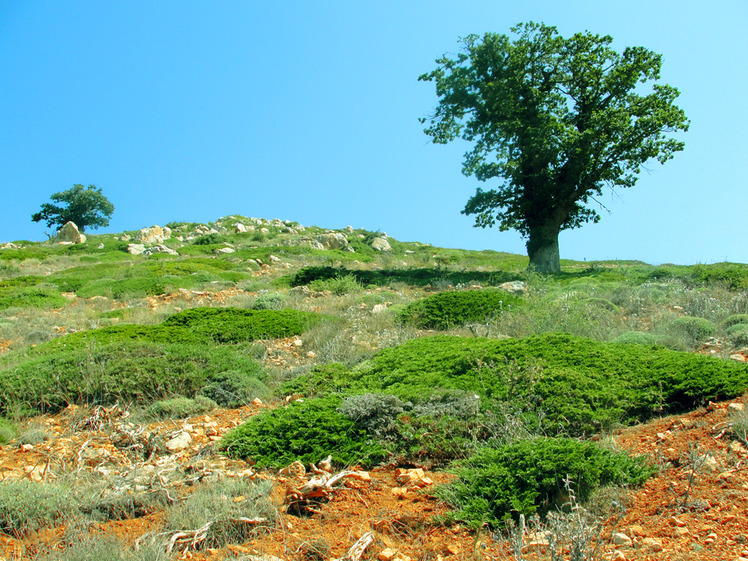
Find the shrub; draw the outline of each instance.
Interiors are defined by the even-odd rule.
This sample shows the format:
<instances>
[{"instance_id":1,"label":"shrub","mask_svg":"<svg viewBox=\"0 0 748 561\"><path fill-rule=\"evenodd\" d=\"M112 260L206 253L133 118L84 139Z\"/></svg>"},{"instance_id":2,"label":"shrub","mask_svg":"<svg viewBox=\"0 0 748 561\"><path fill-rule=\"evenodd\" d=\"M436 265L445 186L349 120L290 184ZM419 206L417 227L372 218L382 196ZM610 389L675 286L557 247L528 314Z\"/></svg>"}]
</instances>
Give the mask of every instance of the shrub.
<instances>
[{"instance_id":1,"label":"shrub","mask_svg":"<svg viewBox=\"0 0 748 561\"><path fill-rule=\"evenodd\" d=\"M0 485L0 532L20 538L42 527L50 526L79 513L76 502L70 500L71 490L56 483L49 483L41 485L25 480L1 480Z\"/></svg>"},{"instance_id":2,"label":"shrub","mask_svg":"<svg viewBox=\"0 0 748 561\"><path fill-rule=\"evenodd\" d=\"M243 543L260 528L272 527L275 519L275 512L270 497L273 485L272 481L262 481L256 482L245 479L227 479L222 481L202 484L185 500L167 509L165 526L171 530L175 531L200 529L210 522L206 540L200 544L200 548L219 548L231 543ZM259 518L267 518L266 524L257 525L241 523L241 518Z\"/></svg>"},{"instance_id":3,"label":"shrub","mask_svg":"<svg viewBox=\"0 0 748 561\"><path fill-rule=\"evenodd\" d=\"M723 325L727 328L737 324L748 324L748 314L735 314L729 316L724 320Z\"/></svg>"},{"instance_id":4,"label":"shrub","mask_svg":"<svg viewBox=\"0 0 748 561\"><path fill-rule=\"evenodd\" d=\"M276 294L260 294L255 300L252 305L252 309L257 310L278 310L283 309L286 299L283 295L275 293Z\"/></svg>"},{"instance_id":5,"label":"shrub","mask_svg":"<svg viewBox=\"0 0 748 561\"><path fill-rule=\"evenodd\" d=\"M243 347L148 343L141 341L128 341L84 348L62 349L48 355L37 356L0 372L0 413L16 407L29 413L54 412L72 403L99 404L127 403L148 404L158 400L182 396L192 398L213 382L220 382L222 374L234 368L256 377L260 376L261 368L248 354L250 350Z\"/></svg>"},{"instance_id":6,"label":"shrub","mask_svg":"<svg viewBox=\"0 0 748 561\"><path fill-rule=\"evenodd\" d=\"M676 345L679 343L689 350L695 348L707 338L716 334L718 330L714 323L704 318L696 317L682 316L677 318L666 326L666 330L671 336L676 338Z\"/></svg>"},{"instance_id":7,"label":"shrub","mask_svg":"<svg viewBox=\"0 0 748 561\"><path fill-rule=\"evenodd\" d=\"M440 494L455 510L452 517L477 529L484 524L496 529L507 519L535 513L545 514L553 508L562 506L565 502L564 489L567 477L580 501L584 501L596 487L607 484L624 485L640 485L657 470L640 458L633 458L600 448L593 443L561 438L535 438L496 448L484 448L467 460L457 472L458 480L439 490Z\"/></svg>"},{"instance_id":8,"label":"shrub","mask_svg":"<svg viewBox=\"0 0 748 561\"><path fill-rule=\"evenodd\" d=\"M217 407L217 403L207 397L199 396L194 399L185 397L181 397L157 401L148 407L145 412L146 416L158 419L181 419L201 414L212 410Z\"/></svg>"},{"instance_id":9,"label":"shrub","mask_svg":"<svg viewBox=\"0 0 748 561\"><path fill-rule=\"evenodd\" d=\"M216 233L210 233L199 237L193 240L192 244L200 246L201 245L207 245L222 244L229 240L225 235L223 235Z\"/></svg>"},{"instance_id":10,"label":"shrub","mask_svg":"<svg viewBox=\"0 0 748 561\"><path fill-rule=\"evenodd\" d=\"M290 309L278 310L246 310L235 308L193 308L179 313L166 319L161 325L165 327L179 327L219 343L228 343L261 339L286 337L300 334L321 320L322 315Z\"/></svg>"},{"instance_id":11,"label":"shrub","mask_svg":"<svg viewBox=\"0 0 748 561\"><path fill-rule=\"evenodd\" d=\"M398 318L403 323L411 321L423 328L432 329L448 329L469 322L482 322L500 314L505 310L518 305L521 301L518 297L502 291L490 289L453 292L441 292L410 304L401 311Z\"/></svg>"},{"instance_id":12,"label":"shrub","mask_svg":"<svg viewBox=\"0 0 748 561\"><path fill-rule=\"evenodd\" d=\"M624 344L656 345L662 338L650 332L629 331L622 334L613 340L613 343Z\"/></svg>"},{"instance_id":13,"label":"shrub","mask_svg":"<svg viewBox=\"0 0 748 561\"><path fill-rule=\"evenodd\" d=\"M29 288L23 288L14 290L10 289L0 289L0 310L6 309L11 307L26 308L41 308L46 309L59 308L65 305L67 301L58 291L44 288L34 287Z\"/></svg>"},{"instance_id":14,"label":"shrub","mask_svg":"<svg viewBox=\"0 0 748 561\"><path fill-rule=\"evenodd\" d=\"M209 384L201 390L201 394L223 407L238 407L248 404L255 398L265 399L269 395L270 391L266 385L258 378L256 373L230 370L213 375Z\"/></svg>"},{"instance_id":15,"label":"shrub","mask_svg":"<svg viewBox=\"0 0 748 561\"><path fill-rule=\"evenodd\" d=\"M361 284L355 276L350 274L333 277L329 279L312 281L309 286L313 289L319 291L329 291L335 295L343 295L362 291L363 288Z\"/></svg>"},{"instance_id":16,"label":"shrub","mask_svg":"<svg viewBox=\"0 0 748 561\"><path fill-rule=\"evenodd\" d=\"M9 443L16 437L17 433L17 429L15 425L10 421L4 418L0 418L0 445L5 445Z\"/></svg>"},{"instance_id":17,"label":"shrub","mask_svg":"<svg viewBox=\"0 0 748 561\"><path fill-rule=\"evenodd\" d=\"M359 395L350 396L344 399L342 404L338 411L353 421L375 438L382 439L395 436L397 432L397 419L405 411L403 402L395 396L382 394L374 394L368 393Z\"/></svg>"},{"instance_id":18,"label":"shrub","mask_svg":"<svg viewBox=\"0 0 748 561\"><path fill-rule=\"evenodd\" d=\"M337 411L341 404L341 399L332 397L293 402L286 407L263 411L226 435L221 443L221 449L231 456L251 459L259 467L281 468L297 460L303 463L316 463L330 455L336 464L370 466L380 461L385 455L380 445L371 442L364 429L357 427L353 421Z\"/></svg>"},{"instance_id":19,"label":"shrub","mask_svg":"<svg viewBox=\"0 0 748 561\"><path fill-rule=\"evenodd\" d=\"M418 405L447 390L470 392L480 396L483 410L496 409L508 404L542 420L545 430L573 435L594 433L618 423L642 421L654 415L680 412L702 405L709 400L730 398L742 394L748 386L748 365L656 347L603 343L563 334L548 334L520 339L496 340L439 336L411 340L397 347L383 350L351 371L339 365L314 370L282 386L288 393L309 391L319 396L341 391L347 394L374 393L390 394Z\"/></svg>"},{"instance_id":20,"label":"shrub","mask_svg":"<svg viewBox=\"0 0 748 561\"><path fill-rule=\"evenodd\" d=\"M734 346L739 347L748 346L748 324L740 323L736 323L729 327L727 331L730 343Z\"/></svg>"}]
</instances>

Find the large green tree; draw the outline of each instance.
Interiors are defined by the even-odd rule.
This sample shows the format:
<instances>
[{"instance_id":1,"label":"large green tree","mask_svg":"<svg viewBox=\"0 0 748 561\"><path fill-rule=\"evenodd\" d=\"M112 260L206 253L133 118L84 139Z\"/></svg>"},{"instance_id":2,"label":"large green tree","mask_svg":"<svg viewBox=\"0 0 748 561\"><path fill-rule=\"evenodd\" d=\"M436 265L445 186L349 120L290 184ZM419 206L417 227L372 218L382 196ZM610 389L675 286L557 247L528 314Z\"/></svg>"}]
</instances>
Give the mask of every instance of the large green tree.
<instances>
[{"instance_id":1,"label":"large green tree","mask_svg":"<svg viewBox=\"0 0 748 561\"><path fill-rule=\"evenodd\" d=\"M481 38L473 34L462 40L464 50L454 58L442 57L436 69L418 79L435 82L439 103L432 117L422 120L434 143L445 144L459 137L474 144L465 156L462 173L499 185L486 191L480 188L468 201L462 213L475 216L475 226L517 230L526 238L531 267L542 272L560 271L558 233L601 218L591 205L604 188L631 187L636 183L638 174L649 159L664 163L685 145L670 133L687 130L689 122L681 109L674 104L679 90L660 81L661 56L643 47L627 47L620 53L611 48L612 38L585 32L564 39L554 27L530 22L513 27L513 37L488 32Z\"/></svg>"},{"instance_id":2,"label":"large green tree","mask_svg":"<svg viewBox=\"0 0 748 561\"><path fill-rule=\"evenodd\" d=\"M90 185L86 188L80 184L76 184L71 189L51 195L51 200L56 203L61 203L65 206L58 204L43 203L40 211L31 216L33 222L46 221L49 228L55 225L60 227L69 221L74 222L81 232L88 227L95 228L107 226L114 210L113 204L103 195L102 190L94 185Z\"/></svg>"}]
</instances>

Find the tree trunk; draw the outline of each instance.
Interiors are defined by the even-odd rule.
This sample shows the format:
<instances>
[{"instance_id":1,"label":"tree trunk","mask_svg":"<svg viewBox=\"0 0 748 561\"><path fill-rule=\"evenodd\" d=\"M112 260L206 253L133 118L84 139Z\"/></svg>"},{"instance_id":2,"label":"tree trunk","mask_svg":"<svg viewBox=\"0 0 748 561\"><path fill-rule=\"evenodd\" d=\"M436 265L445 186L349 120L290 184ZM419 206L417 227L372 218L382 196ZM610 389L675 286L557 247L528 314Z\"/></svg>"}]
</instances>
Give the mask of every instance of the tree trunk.
<instances>
[{"instance_id":1,"label":"tree trunk","mask_svg":"<svg viewBox=\"0 0 748 561\"><path fill-rule=\"evenodd\" d=\"M544 225L541 227L532 228L526 245L530 261L528 269L543 273L556 273L561 271L558 238L560 227Z\"/></svg>"}]
</instances>

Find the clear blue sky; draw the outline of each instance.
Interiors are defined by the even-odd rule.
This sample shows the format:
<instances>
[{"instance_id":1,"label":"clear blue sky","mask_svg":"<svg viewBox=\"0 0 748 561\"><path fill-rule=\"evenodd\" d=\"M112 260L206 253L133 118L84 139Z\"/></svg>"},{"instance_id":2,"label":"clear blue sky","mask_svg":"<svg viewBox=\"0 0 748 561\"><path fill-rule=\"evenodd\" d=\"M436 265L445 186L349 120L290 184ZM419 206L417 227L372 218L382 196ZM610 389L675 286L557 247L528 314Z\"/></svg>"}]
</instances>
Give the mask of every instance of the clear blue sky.
<instances>
[{"instance_id":1,"label":"clear blue sky","mask_svg":"<svg viewBox=\"0 0 748 561\"><path fill-rule=\"evenodd\" d=\"M650 0L402 1L135 1L0 1L0 241L45 239L46 226L29 220L50 195L78 183L98 185L116 207L110 226L98 232L131 230L178 220L207 222L229 214L288 219L329 228L358 227L383 231L403 241L419 241L441 246L525 253L524 242L517 233L478 229L460 211L479 183L460 174L466 144L430 145L417 118L428 115L438 103L432 84L417 81L417 76L434 68L436 57L459 51L458 38L472 33L507 32L512 25L531 20L557 26L564 37L583 30L612 35L616 49L640 44L664 55L663 80L682 90L678 103L691 120L685 150L664 166L654 162L636 185L606 198L602 222L561 234L561 257L579 259L640 259L651 263L748 262L746 163L748 152L748 32L748 3L744 0Z\"/></svg>"}]
</instances>

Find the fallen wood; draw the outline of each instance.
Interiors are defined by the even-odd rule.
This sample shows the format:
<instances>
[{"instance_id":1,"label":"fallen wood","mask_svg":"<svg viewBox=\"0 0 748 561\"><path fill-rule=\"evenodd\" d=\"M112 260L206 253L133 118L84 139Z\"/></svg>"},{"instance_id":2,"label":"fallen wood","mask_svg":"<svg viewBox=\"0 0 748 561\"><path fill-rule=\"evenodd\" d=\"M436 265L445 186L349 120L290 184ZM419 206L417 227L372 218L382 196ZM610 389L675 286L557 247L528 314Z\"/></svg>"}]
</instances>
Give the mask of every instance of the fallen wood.
<instances>
[{"instance_id":1,"label":"fallen wood","mask_svg":"<svg viewBox=\"0 0 748 561\"><path fill-rule=\"evenodd\" d=\"M362 536L348 551L345 556L338 558L332 561L358 561L366 550L374 540L374 531L369 531Z\"/></svg>"}]
</instances>

